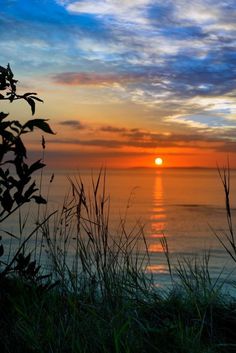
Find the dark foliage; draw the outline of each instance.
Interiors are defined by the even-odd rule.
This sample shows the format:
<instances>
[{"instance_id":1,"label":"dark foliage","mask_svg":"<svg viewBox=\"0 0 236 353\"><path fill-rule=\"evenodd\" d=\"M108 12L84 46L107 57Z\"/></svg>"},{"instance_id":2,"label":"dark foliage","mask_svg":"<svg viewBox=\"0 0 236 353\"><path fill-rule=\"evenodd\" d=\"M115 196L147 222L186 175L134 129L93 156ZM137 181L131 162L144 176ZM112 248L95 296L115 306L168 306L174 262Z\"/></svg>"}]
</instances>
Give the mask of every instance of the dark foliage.
<instances>
[{"instance_id":1,"label":"dark foliage","mask_svg":"<svg viewBox=\"0 0 236 353\"><path fill-rule=\"evenodd\" d=\"M47 201L40 195L36 194L38 190L35 181L32 181L32 174L36 171L46 166L41 160L37 160L31 165L27 163L27 151L22 139L22 135L31 132L37 128L47 133L54 134L45 119L32 119L23 124L16 120L7 120L9 114L0 112L0 138L1 136L0 146L0 222L2 222L12 213L22 205L32 200L39 204ZM8 63L7 68L0 66L0 90L4 92L0 94L0 100L9 100L11 103L16 100L22 99L26 101L30 106L33 115L35 112L35 101L43 102L38 98L36 93L26 93L22 95L17 94L16 88L17 80L15 80L11 69Z\"/></svg>"},{"instance_id":2,"label":"dark foliage","mask_svg":"<svg viewBox=\"0 0 236 353\"><path fill-rule=\"evenodd\" d=\"M26 203L33 201L39 204L45 204L46 200L39 194L39 190L34 180L32 180L33 173L42 169L45 165L40 159L30 164L27 161L27 150L22 139L23 134L32 132L36 127L45 133L53 134L53 132L45 119L33 119L29 120L23 124L17 120L8 120L8 113L0 112L0 223L6 219L21 206ZM0 100L7 100L11 103L17 100L24 100L30 105L32 116L35 112L35 101L44 102L38 97L36 93L25 93L22 95L17 94L17 82L11 69L9 63L6 68L0 66ZM1 271L1 278L5 277L8 273L13 273L30 280L34 282L40 278L39 273L39 266L37 266L35 261L31 261L31 254L25 255L21 246L11 261L6 265L2 260L0 263L5 265L5 269ZM0 257L2 258L4 254L4 248L2 244L0 246ZM45 148L45 142L43 137L42 142L43 148Z\"/></svg>"}]
</instances>

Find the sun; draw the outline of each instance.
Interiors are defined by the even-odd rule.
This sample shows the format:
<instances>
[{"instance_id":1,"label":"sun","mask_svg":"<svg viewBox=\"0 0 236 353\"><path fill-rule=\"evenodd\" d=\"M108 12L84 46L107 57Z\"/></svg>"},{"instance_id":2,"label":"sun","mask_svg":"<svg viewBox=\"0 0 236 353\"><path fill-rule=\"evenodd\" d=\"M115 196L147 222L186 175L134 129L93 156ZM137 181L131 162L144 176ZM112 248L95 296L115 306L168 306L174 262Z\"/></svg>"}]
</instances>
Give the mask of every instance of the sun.
<instances>
[{"instance_id":1,"label":"sun","mask_svg":"<svg viewBox=\"0 0 236 353\"><path fill-rule=\"evenodd\" d=\"M155 158L155 164L159 166L161 166L163 163L163 159L159 157Z\"/></svg>"}]
</instances>

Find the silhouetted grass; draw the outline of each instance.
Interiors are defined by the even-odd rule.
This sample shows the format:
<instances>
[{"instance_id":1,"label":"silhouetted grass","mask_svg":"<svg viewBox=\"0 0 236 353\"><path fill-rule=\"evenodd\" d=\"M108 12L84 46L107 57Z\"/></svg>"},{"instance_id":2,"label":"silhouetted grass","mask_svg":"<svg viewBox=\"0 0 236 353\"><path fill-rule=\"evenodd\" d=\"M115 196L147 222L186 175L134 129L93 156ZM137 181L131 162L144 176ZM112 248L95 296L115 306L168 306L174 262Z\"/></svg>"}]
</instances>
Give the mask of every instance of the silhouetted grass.
<instances>
[{"instance_id":1,"label":"silhouetted grass","mask_svg":"<svg viewBox=\"0 0 236 353\"><path fill-rule=\"evenodd\" d=\"M172 268L167 240L163 237L162 244L172 280L172 287L169 291L158 290L152 278L146 271L149 261L147 246L142 226L137 225L128 231L125 218L121 221L116 233L110 228L109 215L110 205L105 190L105 175L101 172L97 179L92 179L91 186L86 188L82 180L71 180L72 194L65 199L62 209L48 219L40 222L41 239L37 233L37 242L40 242L40 254L45 247L46 253L40 257L41 265L47 257L47 268L51 275L46 277L39 271L33 275L29 271L31 260L22 267L14 270L6 276L0 276L0 352L81 353L137 353L155 352L166 353L195 353L236 352L236 300L223 292L224 283L220 277L214 280L210 276L209 268L210 254L206 253L201 259L196 258L179 260L177 268ZM26 255L21 261L26 261ZM178 281L173 280L178 275Z\"/></svg>"}]
</instances>

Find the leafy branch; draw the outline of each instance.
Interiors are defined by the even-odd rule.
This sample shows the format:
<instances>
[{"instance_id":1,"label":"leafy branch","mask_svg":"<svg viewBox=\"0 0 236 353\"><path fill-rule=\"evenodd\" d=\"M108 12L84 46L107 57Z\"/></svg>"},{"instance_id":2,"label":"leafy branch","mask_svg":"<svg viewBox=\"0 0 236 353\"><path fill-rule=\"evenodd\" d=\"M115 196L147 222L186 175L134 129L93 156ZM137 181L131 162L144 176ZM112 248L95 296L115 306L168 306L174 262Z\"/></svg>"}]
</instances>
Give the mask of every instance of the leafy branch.
<instances>
[{"instance_id":1,"label":"leafy branch","mask_svg":"<svg viewBox=\"0 0 236 353\"><path fill-rule=\"evenodd\" d=\"M54 134L46 119L32 119L23 124L16 120L7 120L9 114L0 111L0 223L2 222L24 204L32 200L39 204L45 204L46 200L39 194L37 194L38 189L34 180L32 182L32 174L38 170L42 169L45 165L40 159L31 164L27 163L27 150L22 139L23 134L33 132L36 127L45 133ZM5 68L0 65L0 91L3 91L0 95L0 100L9 100L11 104L14 100L22 99L30 105L32 116L35 112L35 101L43 102L40 98L36 97L37 93L25 93L22 95L17 94L17 80L14 79L14 76L9 64Z\"/></svg>"},{"instance_id":2,"label":"leafy branch","mask_svg":"<svg viewBox=\"0 0 236 353\"><path fill-rule=\"evenodd\" d=\"M22 95L17 94L17 87L16 87L18 80L14 79L14 75L11 69L9 63L6 68L0 66L0 89L1 91L5 91L4 94L0 94L0 100L8 100L12 103L15 100L23 99L30 105L32 113L33 116L35 112L35 101L43 102L43 100L37 97L37 93L32 92L34 93L29 92Z\"/></svg>"}]
</instances>

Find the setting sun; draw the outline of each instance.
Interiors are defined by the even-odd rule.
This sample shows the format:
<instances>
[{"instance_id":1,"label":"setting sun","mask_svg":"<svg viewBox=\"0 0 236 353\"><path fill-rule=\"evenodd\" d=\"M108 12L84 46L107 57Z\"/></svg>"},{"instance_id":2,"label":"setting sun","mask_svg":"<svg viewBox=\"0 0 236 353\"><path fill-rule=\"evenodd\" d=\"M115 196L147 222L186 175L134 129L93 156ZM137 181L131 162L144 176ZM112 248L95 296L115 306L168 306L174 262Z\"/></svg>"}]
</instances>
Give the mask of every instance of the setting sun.
<instances>
[{"instance_id":1,"label":"setting sun","mask_svg":"<svg viewBox=\"0 0 236 353\"><path fill-rule=\"evenodd\" d=\"M163 159L159 157L158 156L155 160L155 164L159 166L163 164Z\"/></svg>"}]
</instances>

